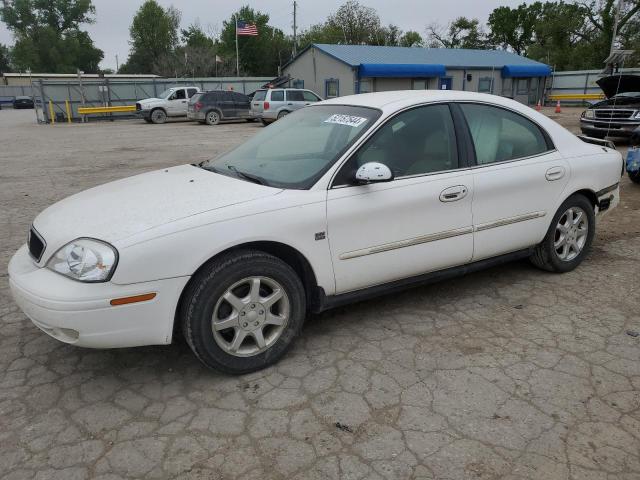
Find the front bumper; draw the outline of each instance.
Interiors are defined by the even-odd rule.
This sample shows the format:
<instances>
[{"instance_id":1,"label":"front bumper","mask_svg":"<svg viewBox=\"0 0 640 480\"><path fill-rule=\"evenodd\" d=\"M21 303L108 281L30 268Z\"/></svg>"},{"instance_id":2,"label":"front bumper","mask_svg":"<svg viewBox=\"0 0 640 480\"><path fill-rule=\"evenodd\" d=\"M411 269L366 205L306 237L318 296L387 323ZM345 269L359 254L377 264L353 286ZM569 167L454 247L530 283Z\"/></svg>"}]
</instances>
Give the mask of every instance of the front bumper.
<instances>
[{"instance_id":1,"label":"front bumper","mask_svg":"<svg viewBox=\"0 0 640 480\"><path fill-rule=\"evenodd\" d=\"M151 110L147 109L146 110L140 109L142 110L136 110L136 115L141 118L148 119L149 119L151 114Z\"/></svg>"},{"instance_id":2,"label":"front bumper","mask_svg":"<svg viewBox=\"0 0 640 480\"><path fill-rule=\"evenodd\" d=\"M196 120L201 121L205 120L205 116L204 112L198 111L200 112L190 111L187 114L187 118L190 120Z\"/></svg>"},{"instance_id":3,"label":"front bumper","mask_svg":"<svg viewBox=\"0 0 640 480\"><path fill-rule=\"evenodd\" d=\"M636 129L640 128L640 121L616 121L596 120L581 118L580 123L581 129L584 134L592 136L605 137L603 136L618 137L630 137Z\"/></svg>"},{"instance_id":4,"label":"front bumper","mask_svg":"<svg viewBox=\"0 0 640 480\"><path fill-rule=\"evenodd\" d=\"M183 277L126 285L118 285L111 282L87 284L69 279L48 269L36 266L29 255L26 245L18 250L9 263L9 283L14 300L25 314L41 330L60 341L78 346L96 348L114 348L171 343L176 307L181 293L189 278ZM141 295L147 293L157 293L154 299L148 301L117 306L109 304L112 299Z\"/></svg>"}]
</instances>

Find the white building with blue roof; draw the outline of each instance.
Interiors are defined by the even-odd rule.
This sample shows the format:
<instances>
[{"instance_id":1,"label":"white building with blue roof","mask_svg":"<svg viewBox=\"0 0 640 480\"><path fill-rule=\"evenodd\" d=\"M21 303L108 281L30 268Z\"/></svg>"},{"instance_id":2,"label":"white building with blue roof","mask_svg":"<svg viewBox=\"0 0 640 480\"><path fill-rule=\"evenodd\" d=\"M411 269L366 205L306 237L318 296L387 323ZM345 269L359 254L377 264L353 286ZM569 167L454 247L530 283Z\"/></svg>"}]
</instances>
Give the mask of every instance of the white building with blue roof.
<instances>
[{"instance_id":1,"label":"white building with blue roof","mask_svg":"<svg viewBox=\"0 0 640 480\"><path fill-rule=\"evenodd\" d=\"M283 67L282 74L291 77L290 86L310 89L327 98L353 94L380 91L420 89L452 89L496 94L512 98L526 104L534 104L542 98L546 77L551 75L552 69L547 65L503 50L480 50L352 45L311 44Z\"/></svg>"}]
</instances>

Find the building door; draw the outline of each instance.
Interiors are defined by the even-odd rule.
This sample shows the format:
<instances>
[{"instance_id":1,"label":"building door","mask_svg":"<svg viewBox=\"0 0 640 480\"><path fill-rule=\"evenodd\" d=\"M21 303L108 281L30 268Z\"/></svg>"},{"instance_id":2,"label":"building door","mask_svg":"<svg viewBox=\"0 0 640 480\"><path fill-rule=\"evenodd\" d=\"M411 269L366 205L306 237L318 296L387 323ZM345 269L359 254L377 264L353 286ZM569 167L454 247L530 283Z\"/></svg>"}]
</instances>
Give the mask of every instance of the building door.
<instances>
[{"instance_id":1,"label":"building door","mask_svg":"<svg viewBox=\"0 0 640 480\"><path fill-rule=\"evenodd\" d=\"M452 78L450 77L441 77L439 83L439 89L442 90L451 90L452 88Z\"/></svg>"}]
</instances>

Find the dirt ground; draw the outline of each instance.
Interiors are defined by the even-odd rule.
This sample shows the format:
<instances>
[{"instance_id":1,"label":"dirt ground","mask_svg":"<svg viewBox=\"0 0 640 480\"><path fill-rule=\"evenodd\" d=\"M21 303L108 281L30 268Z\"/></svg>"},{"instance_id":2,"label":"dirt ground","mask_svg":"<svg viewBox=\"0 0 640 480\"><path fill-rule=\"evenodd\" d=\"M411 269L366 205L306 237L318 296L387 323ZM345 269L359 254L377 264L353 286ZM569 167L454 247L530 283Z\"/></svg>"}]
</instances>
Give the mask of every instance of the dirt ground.
<instances>
[{"instance_id":1,"label":"dirt ground","mask_svg":"<svg viewBox=\"0 0 640 480\"><path fill-rule=\"evenodd\" d=\"M30 323L10 298L6 271L9 258L25 240L30 221L46 206L71 194L102 183L157 168L201 161L246 139L262 128L259 124L237 123L208 127L178 121L155 127L136 121L47 126L35 125L33 111L1 110L0 119L0 467L2 479L278 479L508 479L637 480L640 476L640 336L640 234L640 187L623 177L621 206L600 222L592 253L576 271L562 275L544 273L521 261L441 283L346 307L310 318L293 351L274 367L243 377L228 377L203 368L182 342L169 346L100 351L71 347L50 338ZM544 112L577 132L579 110L567 109L557 117L550 108Z\"/></svg>"}]
</instances>

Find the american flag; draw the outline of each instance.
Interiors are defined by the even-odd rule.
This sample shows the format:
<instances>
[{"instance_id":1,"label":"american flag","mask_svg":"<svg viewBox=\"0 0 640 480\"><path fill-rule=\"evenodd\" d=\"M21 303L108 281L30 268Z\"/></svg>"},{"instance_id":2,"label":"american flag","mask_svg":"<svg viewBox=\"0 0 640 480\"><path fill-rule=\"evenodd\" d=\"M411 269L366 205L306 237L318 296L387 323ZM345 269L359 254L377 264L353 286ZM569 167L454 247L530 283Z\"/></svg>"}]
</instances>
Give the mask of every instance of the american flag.
<instances>
[{"instance_id":1,"label":"american flag","mask_svg":"<svg viewBox=\"0 0 640 480\"><path fill-rule=\"evenodd\" d=\"M257 36L258 34L257 25L248 23L242 20L238 20L237 25L236 32L238 36Z\"/></svg>"}]
</instances>

